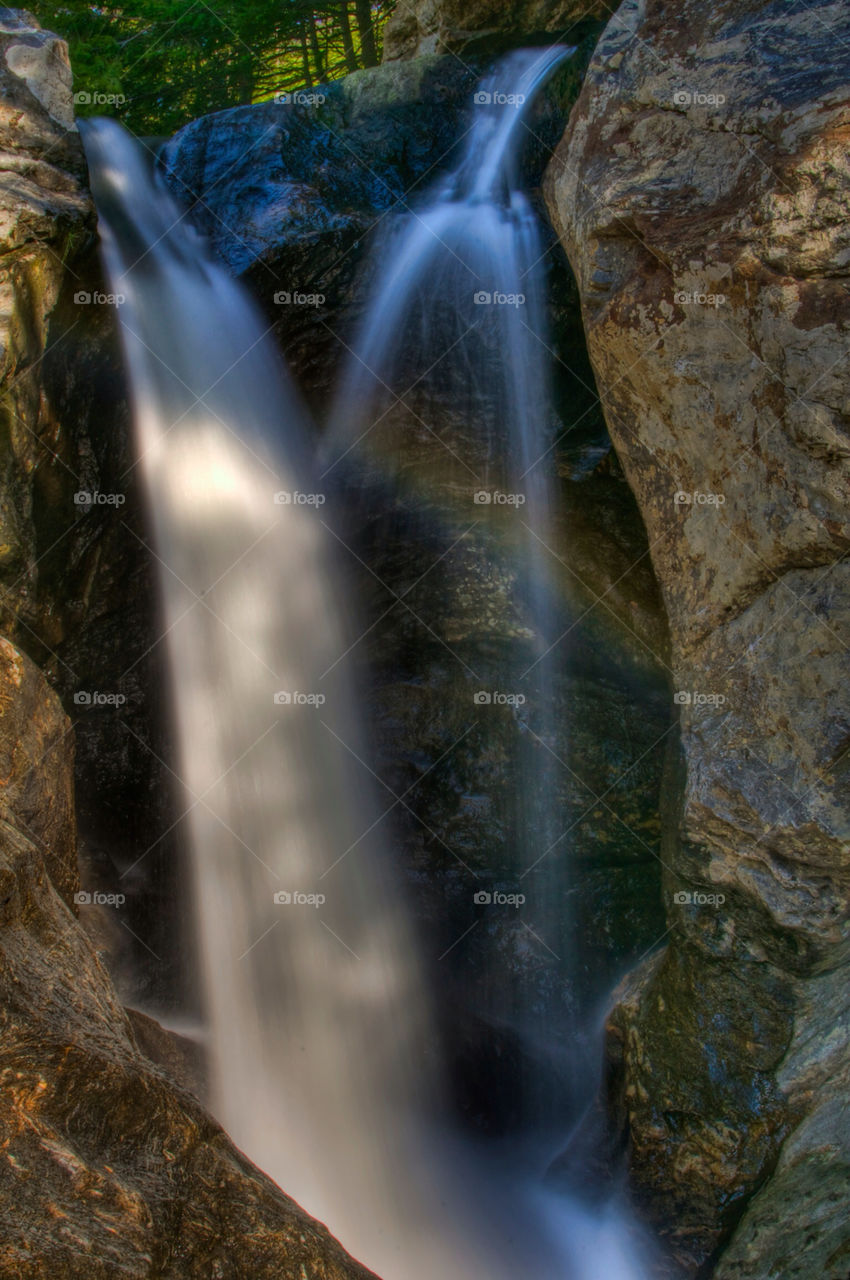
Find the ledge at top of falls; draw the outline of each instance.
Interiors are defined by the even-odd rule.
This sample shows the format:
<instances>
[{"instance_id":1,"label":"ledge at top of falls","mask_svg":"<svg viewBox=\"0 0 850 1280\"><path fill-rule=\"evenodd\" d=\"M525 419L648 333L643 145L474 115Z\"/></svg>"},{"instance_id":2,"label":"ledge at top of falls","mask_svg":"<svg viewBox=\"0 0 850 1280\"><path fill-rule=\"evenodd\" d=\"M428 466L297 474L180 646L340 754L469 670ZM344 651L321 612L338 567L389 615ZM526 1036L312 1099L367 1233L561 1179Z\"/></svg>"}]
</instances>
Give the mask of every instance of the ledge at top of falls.
<instances>
[{"instance_id":1,"label":"ledge at top of falls","mask_svg":"<svg viewBox=\"0 0 850 1280\"><path fill-rule=\"evenodd\" d=\"M218 112L191 122L162 147L160 159L167 183L178 200L190 206L193 224L211 239L215 252L236 275L251 271L263 286L264 267L275 270L284 289L287 259L331 239L337 253L370 229L381 214L401 212L420 201L431 183L452 168L472 123L475 89L483 65L445 56L424 56L414 60L352 73L339 81L255 105ZM526 166L529 185L539 183L550 149L560 136L578 86L573 80L542 95L533 116L537 140L529 133ZM314 279L322 275L322 257L310 269Z\"/></svg>"},{"instance_id":2,"label":"ledge at top of falls","mask_svg":"<svg viewBox=\"0 0 850 1280\"><path fill-rule=\"evenodd\" d=\"M419 208L432 185L456 166L476 111L474 96L483 65L449 56L427 56L359 72L280 102L271 101L212 114L191 122L161 148L159 163L167 185L232 274L243 275L272 318L285 353L308 395L328 388L341 347L329 334L328 324L354 326L370 292L360 273L370 241L387 229L391 218ZM536 100L524 149L525 185L538 186L551 151L563 132L588 51L582 51ZM294 306L281 301L296 293L321 299L321 306Z\"/></svg>"},{"instance_id":3,"label":"ledge at top of falls","mask_svg":"<svg viewBox=\"0 0 850 1280\"><path fill-rule=\"evenodd\" d=\"M460 133L460 111L471 104L476 75L455 60L430 57L396 67L360 71L331 84L275 101L222 111L190 122L165 145L160 156L166 179L175 196L190 207L193 224L210 237L216 254L238 275L263 262L279 273L278 289L286 289L285 269L279 269L279 257L303 252L305 238L316 244L330 236L337 250L366 231L380 213L404 205L424 179L445 166ZM313 277L321 275L322 260L309 264ZM311 283L302 279L289 281L289 288Z\"/></svg>"}]
</instances>

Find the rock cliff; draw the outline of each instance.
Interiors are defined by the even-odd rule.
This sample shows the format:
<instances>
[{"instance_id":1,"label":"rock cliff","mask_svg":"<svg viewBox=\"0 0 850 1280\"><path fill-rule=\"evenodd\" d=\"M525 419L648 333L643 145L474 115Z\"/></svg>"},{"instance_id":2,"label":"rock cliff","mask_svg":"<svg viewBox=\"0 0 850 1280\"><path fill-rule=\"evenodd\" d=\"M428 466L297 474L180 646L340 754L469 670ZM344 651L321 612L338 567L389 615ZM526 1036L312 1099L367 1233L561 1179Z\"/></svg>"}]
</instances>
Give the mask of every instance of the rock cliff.
<instances>
[{"instance_id":1,"label":"rock cliff","mask_svg":"<svg viewBox=\"0 0 850 1280\"><path fill-rule=\"evenodd\" d=\"M667 950L631 980L611 1021L611 1039L635 1182L657 1219L675 1223L672 1246L689 1270L724 1278L845 1275L850 1234L832 1207L847 1190L847 1123L839 1119L850 1059L846 1034L836 1026L848 956L850 695L844 675L850 638L850 443L848 401L850 129L850 14L839 4L626 0L599 40L583 90L546 180L548 204L578 278L590 354L611 435L642 512L670 624L683 750L671 763L664 859L669 931Z\"/></svg>"}]
</instances>

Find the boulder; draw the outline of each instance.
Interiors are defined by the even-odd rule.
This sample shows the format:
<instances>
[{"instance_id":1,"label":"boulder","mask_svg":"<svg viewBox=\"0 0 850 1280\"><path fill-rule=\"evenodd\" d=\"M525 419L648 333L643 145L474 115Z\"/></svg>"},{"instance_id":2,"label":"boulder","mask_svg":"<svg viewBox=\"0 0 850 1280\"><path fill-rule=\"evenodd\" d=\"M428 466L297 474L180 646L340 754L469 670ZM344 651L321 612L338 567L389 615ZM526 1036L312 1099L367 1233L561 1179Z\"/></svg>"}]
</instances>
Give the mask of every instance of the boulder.
<instances>
[{"instance_id":1,"label":"boulder","mask_svg":"<svg viewBox=\"0 0 850 1280\"><path fill-rule=\"evenodd\" d=\"M847 352L850 170L845 143L850 114L850 14L839 4L627 0L601 36L568 129L546 176L547 202L578 279L589 351L612 439L641 510L670 626L675 697L681 712L681 756L671 759L663 850L670 945L612 1017L634 1184L688 1271L711 1265L733 1237L716 1276L786 1274L788 1211L799 1226L793 1274L843 1276L850 1232L837 1226L830 1206L840 1180L846 1134L824 1153L824 1123L850 1058L811 991L846 969L848 957L850 693L843 675L850 632L850 450ZM800 1088L792 1045L830 1043L833 1076L809 1072L810 1089ZM817 1169L834 1169L818 1190Z\"/></svg>"},{"instance_id":2,"label":"boulder","mask_svg":"<svg viewBox=\"0 0 850 1280\"><path fill-rule=\"evenodd\" d=\"M573 45L585 36L590 26L605 21L613 7L603 0L498 0L415 0L409 4L398 5L383 31L384 62L432 53L450 53L466 57L497 52L514 46L557 41Z\"/></svg>"},{"instance_id":3,"label":"boulder","mask_svg":"<svg viewBox=\"0 0 850 1280\"><path fill-rule=\"evenodd\" d=\"M336 1242L243 1157L200 1105L141 1054L109 979L78 924L55 892L38 848L10 824L0 820L0 876L2 880L0 1011L0 1132L3 1144L0 1165L0 1271L11 1280L56 1274L73 1278L153 1277L288 1277L299 1280L307 1273L329 1280L364 1280L371 1274L350 1259Z\"/></svg>"},{"instance_id":4,"label":"boulder","mask_svg":"<svg viewBox=\"0 0 850 1280\"><path fill-rule=\"evenodd\" d=\"M477 74L453 59L430 57L403 64L360 71L303 95L204 116L179 131L160 153L160 166L173 195L188 208L193 223L232 272L245 277L263 305L302 385L314 402L331 383L347 337L363 302L359 278L365 244L394 215L410 207L451 163L461 131L462 112L471 105Z\"/></svg>"}]
</instances>

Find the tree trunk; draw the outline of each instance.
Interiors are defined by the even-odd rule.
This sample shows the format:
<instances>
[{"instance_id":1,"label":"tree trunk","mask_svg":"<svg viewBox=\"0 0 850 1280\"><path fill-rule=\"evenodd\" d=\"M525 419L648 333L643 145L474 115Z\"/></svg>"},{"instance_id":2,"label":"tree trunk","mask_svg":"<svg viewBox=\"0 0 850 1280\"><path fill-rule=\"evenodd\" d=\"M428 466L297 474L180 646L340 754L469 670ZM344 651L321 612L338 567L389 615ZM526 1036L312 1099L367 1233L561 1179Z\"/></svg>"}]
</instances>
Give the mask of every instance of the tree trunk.
<instances>
[{"instance_id":1,"label":"tree trunk","mask_svg":"<svg viewBox=\"0 0 850 1280\"><path fill-rule=\"evenodd\" d=\"M236 94L236 105L250 105L253 101L255 82L253 62L249 55L243 54L238 63L235 88Z\"/></svg>"},{"instance_id":2,"label":"tree trunk","mask_svg":"<svg viewBox=\"0 0 850 1280\"><path fill-rule=\"evenodd\" d=\"M326 79L322 53L320 48L314 15L310 14L308 20L310 43L316 75L316 82L321 83Z\"/></svg>"},{"instance_id":3,"label":"tree trunk","mask_svg":"<svg viewBox=\"0 0 850 1280\"><path fill-rule=\"evenodd\" d=\"M347 0L341 0L339 15L346 69L350 73L356 70L358 65L355 51Z\"/></svg>"},{"instance_id":4,"label":"tree trunk","mask_svg":"<svg viewBox=\"0 0 850 1280\"><path fill-rule=\"evenodd\" d=\"M355 0L355 10L361 46L361 55L364 67L373 67L378 63L370 0Z\"/></svg>"},{"instance_id":5,"label":"tree trunk","mask_svg":"<svg viewBox=\"0 0 850 1280\"><path fill-rule=\"evenodd\" d=\"M309 89L313 87L313 81L310 63L307 36L303 22L300 27L300 39L302 63L305 89Z\"/></svg>"}]
</instances>

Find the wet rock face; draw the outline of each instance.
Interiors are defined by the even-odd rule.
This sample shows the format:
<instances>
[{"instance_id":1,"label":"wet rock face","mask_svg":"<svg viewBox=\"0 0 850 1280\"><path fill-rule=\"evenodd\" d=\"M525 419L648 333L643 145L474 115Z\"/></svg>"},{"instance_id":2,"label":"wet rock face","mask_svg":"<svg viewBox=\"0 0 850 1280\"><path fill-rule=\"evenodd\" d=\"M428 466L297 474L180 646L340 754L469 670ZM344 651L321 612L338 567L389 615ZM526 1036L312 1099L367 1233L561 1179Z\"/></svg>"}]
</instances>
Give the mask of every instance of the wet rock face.
<instances>
[{"instance_id":1,"label":"wet rock face","mask_svg":"<svg viewBox=\"0 0 850 1280\"><path fill-rule=\"evenodd\" d=\"M57 697L33 663L5 639L0 639L0 803L8 821L14 822L40 850L51 871L53 882L69 906L79 885L74 797L74 739L71 725Z\"/></svg>"},{"instance_id":2,"label":"wet rock face","mask_svg":"<svg viewBox=\"0 0 850 1280\"><path fill-rule=\"evenodd\" d=\"M421 0L396 8L384 31L384 62L435 52L460 54L489 53L537 41L548 44L555 40L573 44L586 32L589 23L603 21L612 13L614 6L604 0L507 0Z\"/></svg>"},{"instance_id":3,"label":"wet rock face","mask_svg":"<svg viewBox=\"0 0 850 1280\"><path fill-rule=\"evenodd\" d=\"M0 629L46 672L72 718L76 740L77 814L86 865L86 888L125 892L135 905L128 916L142 956L161 955L176 862L173 836L154 843L175 822L173 787L166 767L168 730L163 707L166 686L150 556L133 466L133 452L117 333L117 314L99 270L94 213L87 191L85 161L73 117L71 73L65 44L26 16L4 8L0 13L0 342ZM159 960L146 968L144 987L132 996L160 1000L175 978ZM115 883L135 863L134 883ZM123 952L137 945L122 929ZM154 884L146 904L138 890Z\"/></svg>"},{"instance_id":4,"label":"wet rock face","mask_svg":"<svg viewBox=\"0 0 850 1280\"><path fill-rule=\"evenodd\" d=\"M847 416L848 240L850 61L835 55L850 35L850 16L840 5L655 3L624 3L599 40L581 97L546 181L547 201L578 278L589 349L612 437L642 512L670 624L684 756L670 793L665 886L671 937L669 953L613 1016L637 1185L661 1221L675 1209L681 1226L674 1247L692 1271L717 1253L754 1189L761 1187L716 1275L761 1276L780 1263L787 1246L778 1223L805 1194L809 1217L828 1219L829 1188L821 1204L811 1188L823 1130L811 1117L832 1104L825 1072L805 1097L785 1056L790 1044L832 1038L810 991L847 964L850 881L847 761L850 702L844 671L850 631L850 581L843 558L850 547L850 435ZM833 1225L800 1232L800 1276L843 1254ZM839 1183L844 1155L839 1140L828 1157ZM843 1044L831 1058L839 1077L849 1058ZM812 1110L781 1149L782 1138Z\"/></svg>"},{"instance_id":5,"label":"wet rock face","mask_svg":"<svg viewBox=\"0 0 850 1280\"><path fill-rule=\"evenodd\" d=\"M328 1234L245 1160L195 1099L180 1086L162 1031L139 1014L128 1020L110 980L75 916L56 890L75 886L67 802L74 753L67 723L57 699L33 664L5 640L0 641L0 753L3 759L3 815L0 819L0 1246L0 1270L4 1276L133 1277L303 1277L304 1273L332 1280L365 1280L370 1273L352 1261ZM152 1042L165 1068L159 1071L138 1047Z\"/></svg>"},{"instance_id":6,"label":"wet rock face","mask_svg":"<svg viewBox=\"0 0 850 1280\"><path fill-rule=\"evenodd\" d=\"M38 622L33 578L40 550L33 498L33 474L38 466L55 479L62 468L52 454L60 428L42 399L36 367L46 348L48 322L65 279L64 258L93 225L93 212L84 184L85 169L79 137L74 126L70 68L64 43L11 10L1 9L0 16L0 167L4 173L0 198L0 382L3 386L0 446L0 621L6 634Z\"/></svg>"}]
</instances>

